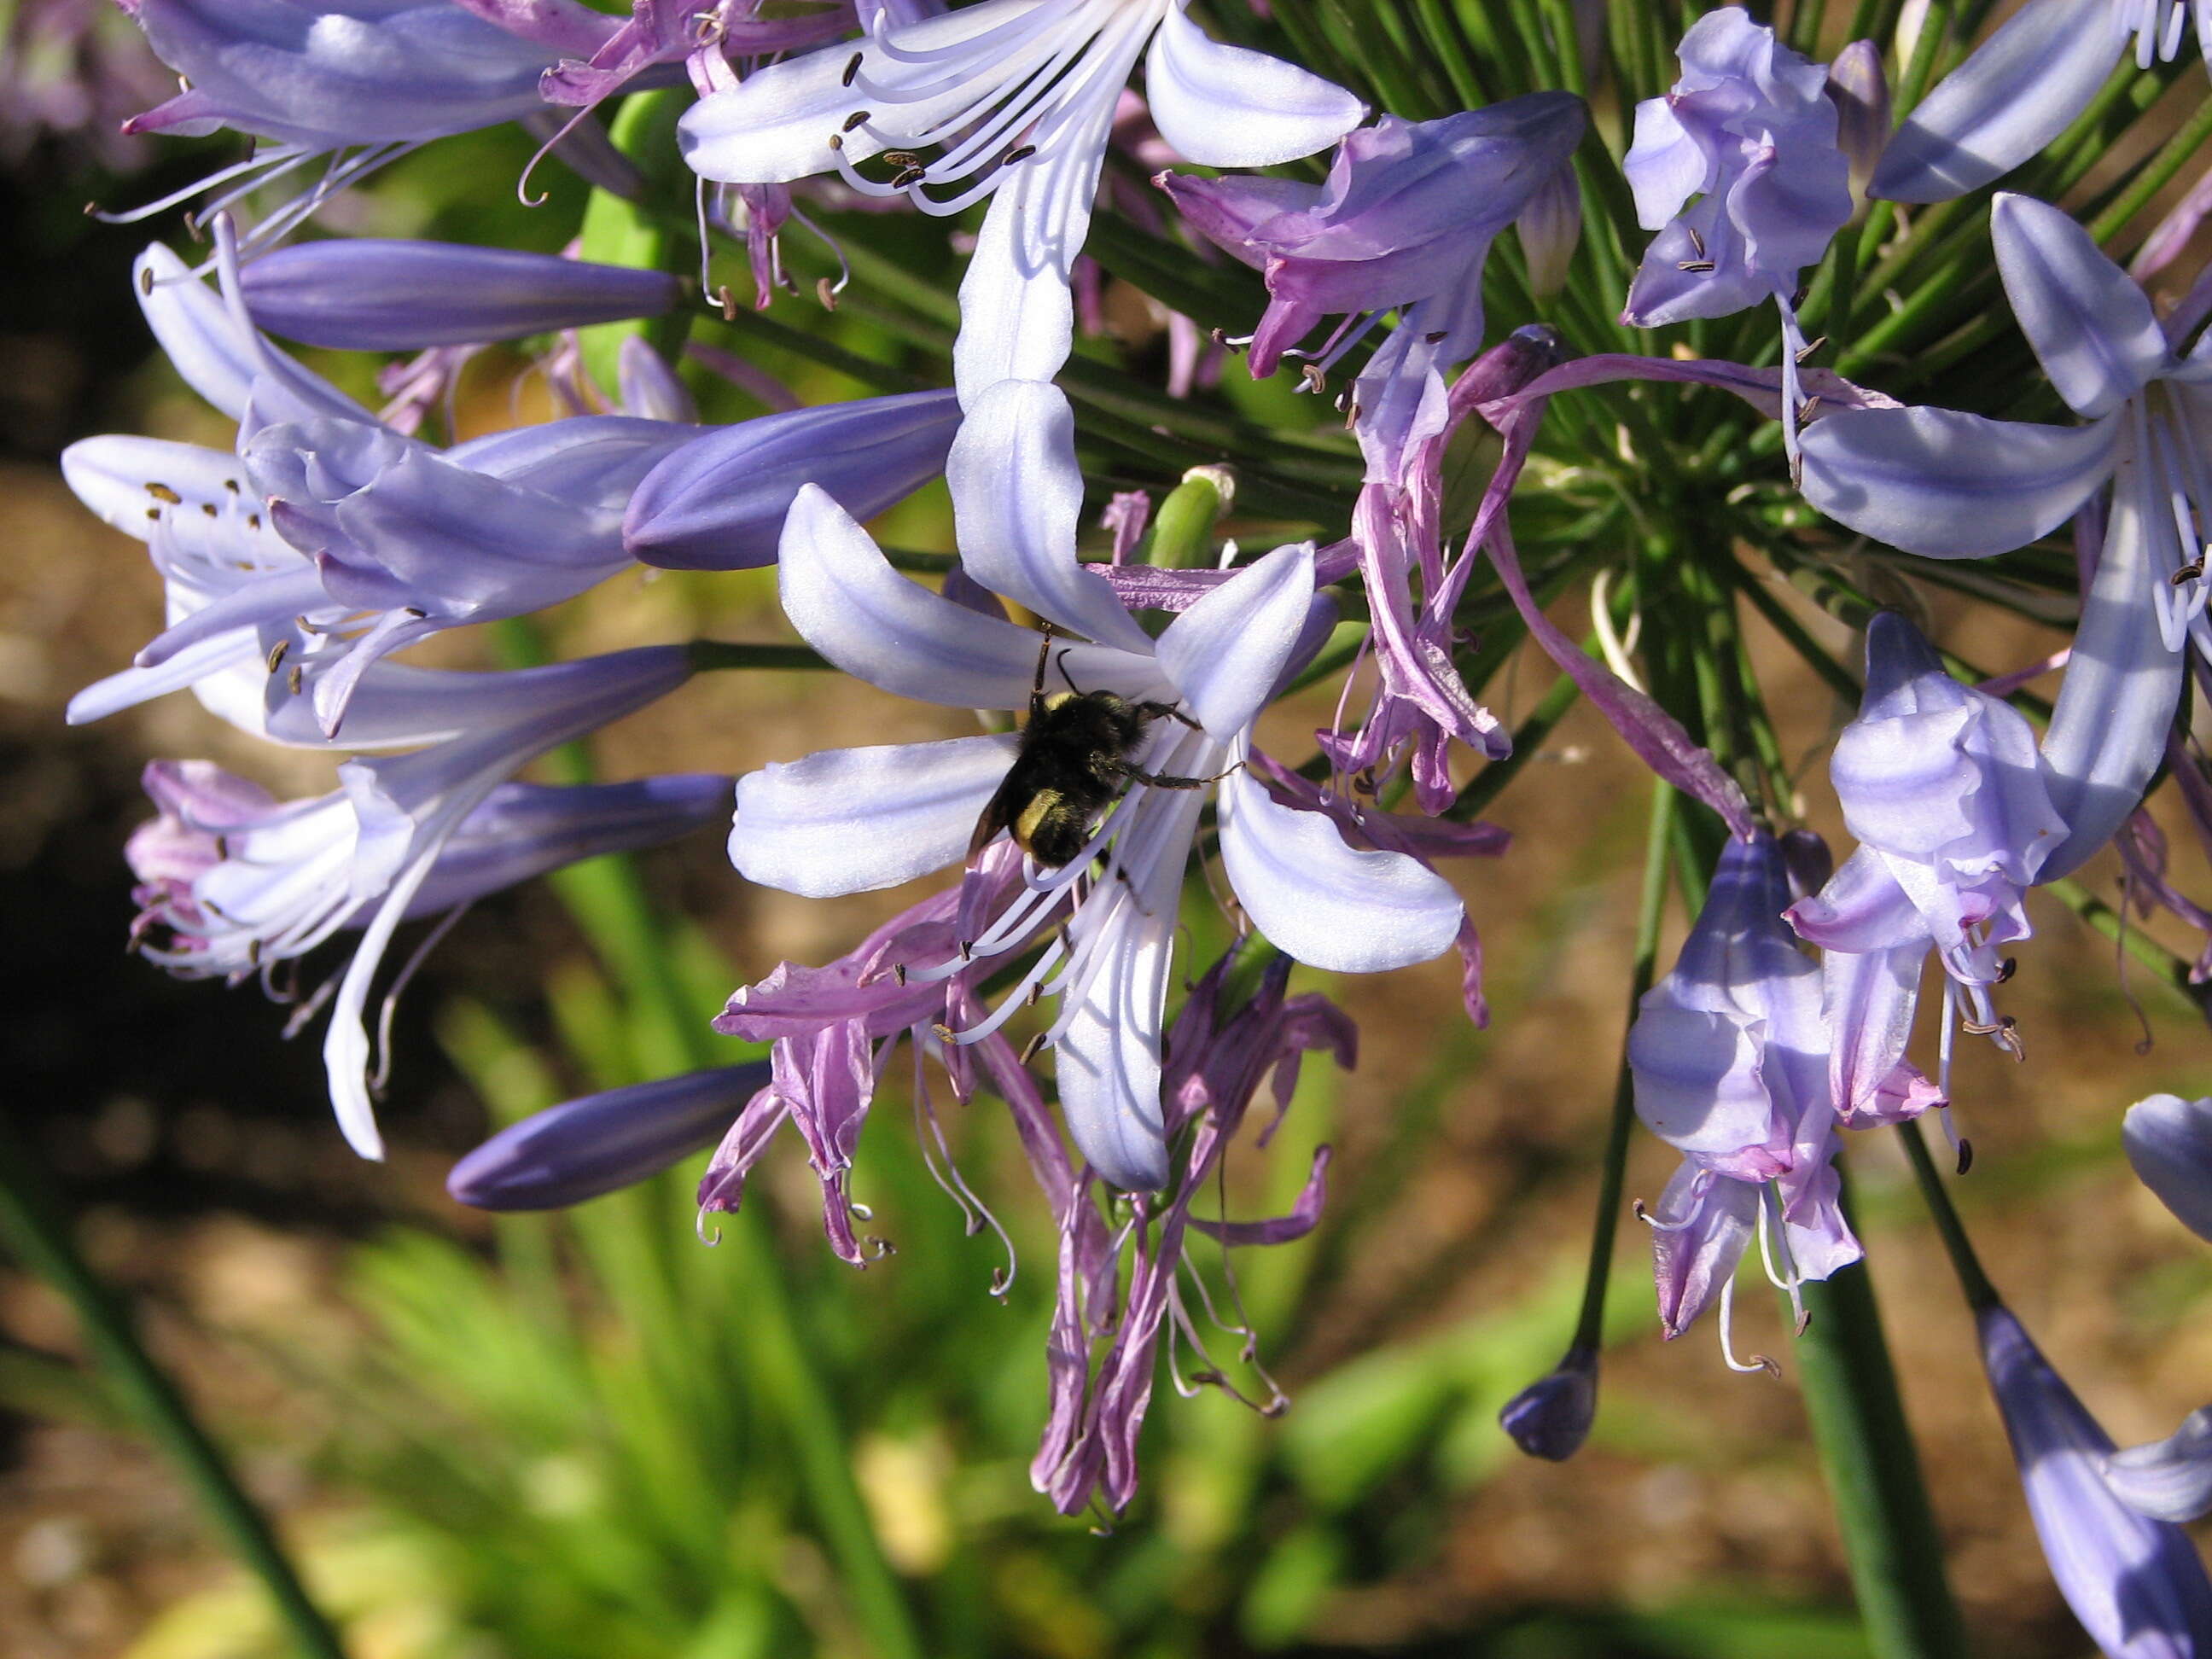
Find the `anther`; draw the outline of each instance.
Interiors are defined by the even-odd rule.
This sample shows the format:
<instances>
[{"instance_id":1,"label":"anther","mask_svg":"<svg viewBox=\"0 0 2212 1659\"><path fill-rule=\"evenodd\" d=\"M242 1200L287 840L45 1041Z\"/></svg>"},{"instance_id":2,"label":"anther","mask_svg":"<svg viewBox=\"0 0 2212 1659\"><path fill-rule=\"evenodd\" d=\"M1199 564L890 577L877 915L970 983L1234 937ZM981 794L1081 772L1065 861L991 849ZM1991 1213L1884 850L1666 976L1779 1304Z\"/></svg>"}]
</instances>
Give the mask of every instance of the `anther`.
<instances>
[{"instance_id":1,"label":"anther","mask_svg":"<svg viewBox=\"0 0 2212 1659\"><path fill-rule=\"evenodd\" d=\"M852 86L864 64L864 53L855 52L846 66L842 76L841 84L846 87Z\"/></svg>"},{"instance_id":2,"label":"anther","mask_svg":"<svg viewBox=\"0 0 2212 1659\"><path fill-rule=\"evenodd\" d=\"M1041 1031L1033 1036L1020 1052L1019 1063L1026 1066L1045 1046L1048 1034Z\"/></svg>"},{"instance_id":3,"label":"anther","mask_svg":"<svg viewBox=\"0 0 2212 1659\"><path fill-rule=\"evenodd\" d=\"M915 152L906 150L886 150L882 158L886 166L901 170L909 169L920 164L921 157Z\"/></svg>"},{"instance_id":4,"label":"anther","mask_svg":"<svg viewBox=\"0 0 2212 1659\"><path fill-rule=\"evenodd\" d=\"M1973 1162L1973 1149L1972 1141L1963 1137L1958 1142L1955 1173L1961 1177L1969 1172Z\"/></svg>"},{"instance_id":5,"label":"anther","mask_svg":"<svg viewBox=\"0 0 2212 1659\"><path fill-rule=\"evenodd\" d=\"M2019 964L2016 957L2008 957L2002 959L1995 983L2002 984L2010 981L2017 972Z\"/></svg>"},{"instance_id":6,"label":"anther","mask_svg":"<svg viewBox=\"0 0 2212 1659\"><path fill-rule=\"evenodd\" d=\"M158 522L161 517L161 512L159 507L147 508L145 516L151 521Z\"/></svg>"},{"instance_id":7,"label":"anther","mask_svg":"<svg viewBox=\"0 0 2212 1659\"><path fill-rule=\"evenodd\" d=\"M1012 165L1025 160L1036 154L1037 147L1033 144L1024 144L1008 152L1002 160L1002 165Z\"/></svg>"},{"instance_id":8,"label":"anther","mask_svg":"<svg viewBox=\"0 0 2212 1659\"><path fill-rule=\"evenodd\" d=\"M144 487L148 494L155 499L171 505L178 505L182 503L182 496L167 484L149 481Z\"/></svg>"},{"instance_id":9,"label":"anther","mask_svg":"<svg viewBox=\"0 0 2212 1659\"><path fill-rule=\"evenodd\" d=\"M201 510L204 515L210 518L216 518L219 516L219 510L212 502L202 502Z\"/></svg>"},{"instance_id":10,"label":"anther","mask_svg":"<svg viewBox=\"0 0 2212 1659\"><path fill-rule=\"evenodd\" d=\"M1424 336L1425 343L1433 344L1442 343L1448 336L1449 331L1438 330L1428 332Z\"/></svg>"},{"instance_id":11,"label":"anther","mask_svg":"<svg viewBox=\"0 0 2212 1659\"><path fill-rule=\"evenodd\" d=\"M2205 573L2205 562L2201 556L2198 559L2177 569L2170 579L2171 586L2176 588L2185 586L2191 581L2202 579Z\"/></svg>"},{"instance_id":12,"label":"anther","mask_svg":"<svg viewBox=\"0 0 2212 1659\"><path fill-rule=\"evenodd\" d=\"M1804 363L1826 343L1828 337L1822 335L1808 343L1795 354L1795 361L1800 364Z\"/></svg>"},{"instance_id":13,"label":"anther","mask_svg":"<svg viewBox=\"0 0 2212 1659\"><path fill-rule=\"evenodd\" d=\"M1701 235L1694 228L1686 225L1684 228L1695 255L1699 259L1705 258L1706 252L1706 247Z\"/></svg>"},{"instance_id":14,"label":"anther","mask_svg":"<svg viewBox=\"0 0 2212 1659\"><path fill-rule=\"evenodd\" d=\"M834 133L828 137L828 146L834 151L841 151L843 147L843 140L842 135Z\"/></svg>"},{"instance_id":15,"label":"anther","mask_svg":"<svg viewBox=\"0 0 2212 1659\"><path fill-rule=\"evenodd\" d=\"M304 681L304 672L303 665L295 664L291 669L288 679L288 688L292 695L296 696L302 690Z\"/></svg>"},{"instance_id":16,"label":"anther","mask_svg":"<svg viewBox=\"0 0 2212 1659\"><path fill-rule=\"evenodd\" d=\"M1678 262L1678 270L1685 273L1700 274L1713 271L1717 267L1715 262L1705 258L1687 261Z\"/></svg>"},{"instance_id":17,"label":"anther","mask_svg":"<svg viewBox=\"0 0 2212 1659\"><path fill-rule=\"evenodd\" d=\"M150 297L154 292L155 283L154 271L149 267L141 271L138 287L143 295Z\"/></svg>"},{"instance_id":18,"label":"anther","mask_svg":"<svg viewBox=\"0 0 2212 1659\"><path fill-rule=\"evenodd\" d=\"M904 190L921 182L927 178L927 168L920 165L912 165L905 167L890 179L891 187L897 190Z\"/></svg>"},{"instance_id":19,"label":"anther","mask_svg":"<svg viewBox=\"0 0 2212 1659\"><path fill-rule=\"evenodd\" d=\"M973 940L963 940L958 942L957 951L961 959L964 963L973 959L974 944Z\"/></svg>"},{"instance_id":20,"label":"anther","mask_svg":"<svg viewBox=\"0 0 2212 1659\"><path fill-rule=\"evenodd\" d=\"M834 313L837 307L836 291L830 278L825 276L817 279L816 292L818 301L826 312Z\"/></svg>"},{"instance_id":21,"label":"anther","mask_svg":"<svg viewBox=\"0 0 2212 1659\"><path fill-rule=\"evenodd\" d=\"M1301 376L1304 390L1318 393L1325 391L1327 383L1326 373L1317 365L1310 362L1301 365Z\"/></svg>"},{"instance_id":22,"label":"anther","mask_svg":"<svg viewBox=\"0 0 2212 1659\"><path fill-rule=\"evenodd\" d=\"M842 132L848 134L866 125L872 118L872 112L863 110L855 112L848 117L843 125Z\"/></svg>"},{"instance_id":23,"label":"anther","mask_svg":"<svg viewBox=\"0 0 2212 1659\"><path fill-rule=\"evenodd\" d=\"M261 515L258 513L248 514L246 522L249 530L258 532L261 526L262 521Z\"/></svg>"},{"instance_id":24,"label":"anther","mask_svg":"<svg viewBox=\"0 0 2212 1659\"><path fill-rule=\"evenodd\" d=\"M942 1042L949 1043L954 1042L956 1035L950 1026L941 1022L933 1022L931 1027L932 1031Z\"/></svg>"},{"instance_id":25,"label":"anther","mask_svg":"<svg viewBox=\"0 0 2212 1659\"><path fill-rule=\"evenodd\" d=\"M224 487L227 491L233 495L240 494L241 487L238 480L227 478L224 482Z\"/></svg>"},{"instance_id":26,"label":"anther","mask_svg":"<svg viewBox=\"0 0 2212 1659\"><path fill-rule=\"evenodd\" d=\"M892 971L895 983L902 988L906 986L908 978L908 969L904 963L894 964Z\"/></svg>"},{"instance_id":27,"label":"anther","mask_svg":"<svg viewBox=\"0 0 2212 1659\"><path fill-rule=\"evenodd\" d=\"M290 647L291 641L288 639L280 639L271 648L266 656L266 672L272 675L277 672Z\"/></svg>"},{"instance_id":28,"label":"anther","mask_svg":"<svg viewBox=\"0 0 2212 1659\"><path fill-rule=\"evenodd\" d=\"M1801 422L1811 420L1814 409L1822 402L1820 394L1816 393L1806 398L1799 407L1799 417Z\"/></svg>"}]
</instances>

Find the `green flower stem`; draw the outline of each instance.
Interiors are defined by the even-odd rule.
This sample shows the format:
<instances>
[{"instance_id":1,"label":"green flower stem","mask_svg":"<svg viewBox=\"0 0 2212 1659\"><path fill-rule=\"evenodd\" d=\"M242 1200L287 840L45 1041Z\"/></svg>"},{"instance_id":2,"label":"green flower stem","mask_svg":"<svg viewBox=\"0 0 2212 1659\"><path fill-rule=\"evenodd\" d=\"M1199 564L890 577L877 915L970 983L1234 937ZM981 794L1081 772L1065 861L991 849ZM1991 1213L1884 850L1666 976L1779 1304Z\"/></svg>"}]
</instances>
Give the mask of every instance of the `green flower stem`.
<instances>
[{"instance_id":1,"label":"green flower stem","mask_svg":"<svg viewBox=\"0 0 2212 1659\"><path fill-rule=\"evenodd\" d=\"M1617 1079L1601 1170L1598 1199L1583 1298L1571 1346L1597 1351L1602 1346L1606 1297L1625 1185L1626 1169L1634 1121L1632 1079L1625 1048ZM1627 1006L1627 1022L1632 1025L1641 1000L1654 982L1659 933L1668 886L1668 846L1672 838L1678 793L1664 782L1654 784Z\"/></svg>"},{"instance_id":2,"label":"green flower stem","mask_svg":"<svg viewBox=\"0 0 2212 1659\"><path fill-rule=\"evenodd\" d=\"M1967 1650L1963 1623L1949 1588L1938 1533L1881 1326L1870 1274L1862 1262L1801 1289L1809 1322L1796 1345L1802 1388L1816 1446L1823 1462L1869 1645L1879 1659L1964 1659ZM1917 1143L1911 1126L1906 1125L1908 1144Z\"/></svg>"},{"instance_id":3,"label":"green flower stem","mask_svg":"<svg viewBox=\"0 0 2212 1659\"><path fill-rule=\"evenodd\" d=\"M812 1369L765 1213L756 1201L726 1219L722 1249L732 1258L730 1281L744 1304L745 1357L753 1385L793 1445L805 1499L838 1570L839 1585L878 1659L921 1659L926 1651L902 1588L885 1557L854 1478L830 1387ZM571 866L551 878L580 926L629 993L629 1009L643 1027L640 1054L665 1073L730 1061L702 1022L692 1018L649 896L628 856L608 856ZM544 658L543 647L528 619L513 619L498 629L504 653L512 662ZM583 781L591 775L590 761L579 744L554 756L552 770L564 781ZM700 646L695 651L763 653L796 647Z\"/></svg>"},{"instance_id":4,"label":"green flower stem","mask_svg":"<svg viewBox=\"0 0 2212 1659\"><path fill-rule=\"evenodd\" d=\"M70 1304L99 1368L118 1401L128 1409L175 1466L203 1510L243 1564L262 1581L296 1650L307 1659L344 1659L344 1650L332 1626L312 1601L264 1515L251 1499L177 1388L139 1342L128 1312L79 1253L63 1219L48 1206L48 1185L11 1129L0 1121L0 1243Z\"/></svg>"},{"instance_id":5,"label":"green flower stem","mask_svg":"<svg viewBox=\"0 0 2212 1659\"><path fill-rule=\"evenodd\" d=\"M1979 1262L1916 1120L1899 1123L1898 1132L1933 1222L1971 1308L1978 1311L1997 1304L2000 1298Z\"/></svg>"},{"instance_id":6,"label":"green flower stem","mask_svg":"<svg viewBox=\"0 0 2212 1659\"><path fill-rule=\"evenodd\" d=\"M2212 1019L2212 981L2199 983L2191 979L2193 964L2166 949L2139 926L2132 926L2125 916L2071 877L2049 883L2045 890L2092 927L2116 943L2201 1015Z\"/></svg>"},{"instance_id":7,"label":"green flower stem","mask_svg":"<svg viewBox=\"0 0 2212 1659\"><path fill-rule=\"evenodd\" d=\"M623 101L611 126L610 137L616 147L638 167L646 185L643 196L635 202L597 188L587 199L580 240L580 256L586 260L681 274L689 268L691 246L686 234L671 230L671 222L689 227L690 177L675 142L675 124L691 100L688 89L669 88L633 94ZM674 358L692 322L690 310L681 306L662 317L596 325L576 331L586 368L601 387L611 392L619 384L619 354L625 339L641 337L665 357Z\"/></svg>"}]
</instances>

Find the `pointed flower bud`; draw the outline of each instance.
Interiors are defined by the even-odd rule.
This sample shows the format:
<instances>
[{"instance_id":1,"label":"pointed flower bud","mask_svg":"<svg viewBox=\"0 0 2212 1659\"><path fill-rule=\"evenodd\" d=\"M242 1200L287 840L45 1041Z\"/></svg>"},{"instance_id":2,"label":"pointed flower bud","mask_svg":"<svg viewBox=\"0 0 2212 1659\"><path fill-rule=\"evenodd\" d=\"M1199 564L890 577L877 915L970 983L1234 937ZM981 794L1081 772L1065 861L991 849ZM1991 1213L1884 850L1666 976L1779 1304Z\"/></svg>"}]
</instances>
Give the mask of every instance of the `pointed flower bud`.
<instances>
[{"instance_id":1,"label":"pointed flower bud","mask_svg":"<svg viewBox=\"0 0 2212 1659\"><path fill-rule=\"evenodd\" d=\"M1599 1356L1595 1346L1578 1343L1571 1347L1553 1370L1522 1389L1500 1411L1499 1424L1525 1454L1554 1462L1565 1462L1581 1448L1591 1427L1596 1407Z\"/></svg>"},{"instance_id":2,"label":"pointed flower bud","mask_svg":"<svg viewBox=\"0 0 2212 1659\"><path fill-rule=\"evenodd\" d=\"M1994 1304L1977 1315L1984 1364L2020 1471L2028 1507L2055 1580L2076 1618L2108 1659L2182 1659L2212 1650L2212 1588L2193 1543L2180 1528L2142 1516L2115 1496L2101 1473L2113 1443L2037 1347L2010 1310Z\"/></svg>"},{"instance_id":3,"label":"pointed flower bud","mask_svg":"<svg viewBox=\"0 0 2212 1659\"><path fill-rule=\"evenodd\" d=\"M1583 214L1579 184L1570 167L1555 168L1532 194L1516 222L1526 260L1530 291L1539 301L1552 298L1564 289L1570 264L1582 236Z\"/></svg>"},{"instance_id":4,"label":"pointed flower bud","mask_svg":"<svg viewBox=\"0 0 2212 1659\"><path fill-rule=\"evenodd\" d=\"M362 238L329 240L279 248L242 267L240 284L255 323L274 334L315 346L343 349L401 350L520 338L532 334L665 313L678 301L681 285L665 272L597 264L518 250L416 240Z\"/></svg>"},{"instance_id":5,"label":"pointed flower bud","mask_svg":"<svg viewBox=\"0 0 2212 1659\"><path fill-rule=\"evenodd\" d=\"M2212 1241L2212 1097L2189 1101L2171 1094L2156 1094L2130 1108L2122 1127L2124 1151L2135 1173L2182 1223L2201 1237Z\"/></svg>"},{"instance_id":6,"label":"pointed flower bud","mask_svg":"<svg viewBox=\"0 0 2212 1659\"><path fill-rule=\"evenodd\" d=\"M663 568L721 570L757 568L775 562L786 513L802 486L815 483L855 518L866 519L890 506L942 471L961 416L953 392L939 391L874 398L770 414L706 434L669 456L644 477L629 502L622 532L629 556Z\"/></svg>"},{"instance_id":7,"label":"pointed flower bud","mask_svg":"<svg viewBox=\"0 0 2212 1659\"><path fill-rule=\"evenodd\" d=\"M489 1211L526 1211L565 1207L641 1181L714 1144L745 1102L768 1081L769 1063L758 1061L730 1067L704 1070L576 1098L537 1113L500 1131L457 1163L447 1177L447 1191L458 1202Z\"/></svg>"},{"instance_id":8,"label":"pointed flower bud","mask_svg":"<svg viewBox=\"0 0 2212 1659\"><path fill-rule=\"evenodd\" d=\"M1891 94L1880 48L1873 40L1860 39L1844 46L1830 65L1826 94L1837 107L1838 118L1837 141L1849 164L1850 188L1855 198L1862 198L1889 139L1891 126Z\"/></svg>"}]
</instances>

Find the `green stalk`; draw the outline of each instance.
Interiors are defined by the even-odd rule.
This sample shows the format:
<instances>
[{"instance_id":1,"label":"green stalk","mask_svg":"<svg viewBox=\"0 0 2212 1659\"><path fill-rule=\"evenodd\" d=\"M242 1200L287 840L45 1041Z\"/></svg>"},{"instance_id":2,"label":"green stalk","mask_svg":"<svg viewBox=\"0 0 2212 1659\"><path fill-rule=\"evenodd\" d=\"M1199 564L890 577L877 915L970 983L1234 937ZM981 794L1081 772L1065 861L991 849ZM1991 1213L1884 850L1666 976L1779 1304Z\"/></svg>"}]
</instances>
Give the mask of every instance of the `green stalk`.
<instances>
[{"instance_id":1,"label":"green stalk","mask_svg":"<svg viewBox=\"0 0 2212 1659\"><path fill-rule=\"evenodd\" d=\"M1899 1133L1937 1233L1957 1275L1970 1307L1978 1312L1998 1304L2000 1298L1980 1264L1916 1121L1905 1121L1898 1126Z\"/></svg>"},{"instance_id":2,"label":"green stalk","mask_svg":"<svg viewBox=\"0 0 2212 1659\"><path fill-rule=\"evenodd\" d=\"M0 1121L0 1242L69 1302L114 1396L130 1411L175 1467L206 1516L243 1564L262 1581L296 1650L307 1659L344 1659L344 1650L332 1626L313 1601L269 1524L176 1387L138 1340L127 1311L79 1254L64 1221L47 1204L48 1183L29 1166L27 1152L4 1123Z\"/></svg>"},{"instance_id":3,"label":"green stalk","mask_svg":"<svg viewBox=\"0 0 2212 1659\"><path fill-rule=\"evenodd\" d=\"M2183 126L2175 131L2153 160L2136 172L2128 189L2100 214L2088 228L2093 237L2101 244L2111 242L2195 155L2212 135L2212 100L2205 100Z\"/></svg>"},{"instance_id":4,"label":"green stalk","mask_svg":"<svg viewBox=\"0 0 2212 1659\"><path fill-rule=\"evenodd\" d=\"M1863 1262L1801 1289L1809 1323L1796 1345L1802 1388L1815 1442L1826 1473L1856 1595L1871 1650L1881 1659L1963 1659L1967 1650L1963 1624L1948 1583L1941 1543L1881 1325L1870 1275ZM1908 1146L1918 1144L1912 1125L1905 1125Z\"/></svg>"},{"instance_id":5,"label":"green stalk","mask_svg":"<svg viewBox=\"0 0 2212 1659\"><path fill-rule=\"evenodd\" d=\"M1586 1349L1594 1354L1602 1346L1605 1304L1625 1183L1626 1169L1634 1120L1633 1083L1625 1048L1618 1074L1601 1167L1597 1204L1582 1304L1571 1349ZM1677 792L1662 781L1654 785L1628 1000L1627 1021L1632 1025L1641 1000L1654 982L1658 939L1668 884L1668 849L1672 836Z\"/></svg>"}]
</instances>

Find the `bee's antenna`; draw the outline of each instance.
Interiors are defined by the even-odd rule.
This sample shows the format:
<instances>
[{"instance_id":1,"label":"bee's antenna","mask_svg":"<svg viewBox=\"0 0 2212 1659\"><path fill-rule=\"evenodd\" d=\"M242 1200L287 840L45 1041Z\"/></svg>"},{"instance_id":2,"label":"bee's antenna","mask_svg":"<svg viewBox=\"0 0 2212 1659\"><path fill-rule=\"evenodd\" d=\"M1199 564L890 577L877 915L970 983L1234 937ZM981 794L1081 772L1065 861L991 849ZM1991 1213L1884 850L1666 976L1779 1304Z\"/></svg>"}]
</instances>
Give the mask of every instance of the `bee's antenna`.
<instances>
[{"instance_id":1,"label":"bee's antenna","mask_svg":"<svg viewBox=\"0 0 2212 1659\"><path fill-rule=\"evenodd\" d=\"M1066 659L1068 653L1066 650L1063 650L1059 654L1057 665L1061 677L1067 685L1071 692L1079 696L1083 695L1080 689L1077 687L1068 671Z\"/></svg>"}]
</instances>

